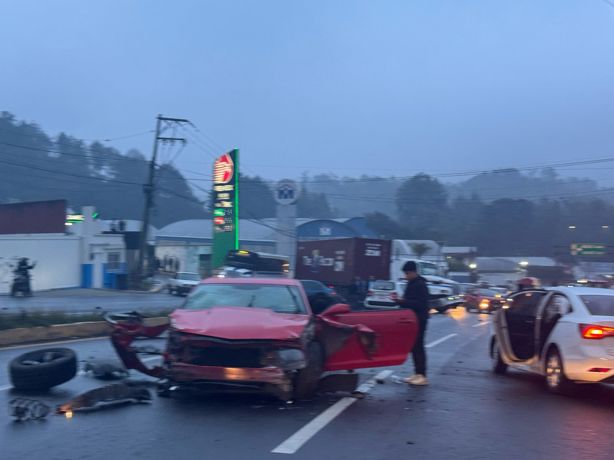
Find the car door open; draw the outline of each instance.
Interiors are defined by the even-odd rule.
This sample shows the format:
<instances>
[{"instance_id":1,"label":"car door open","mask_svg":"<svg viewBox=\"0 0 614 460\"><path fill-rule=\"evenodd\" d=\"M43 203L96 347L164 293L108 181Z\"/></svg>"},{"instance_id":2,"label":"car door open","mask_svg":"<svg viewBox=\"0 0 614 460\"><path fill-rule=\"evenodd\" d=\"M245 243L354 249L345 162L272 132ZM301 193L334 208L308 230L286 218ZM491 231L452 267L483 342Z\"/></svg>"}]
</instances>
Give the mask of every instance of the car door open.
<instances>
[{"instance_id":1,"label":"car door open","mask_svg":"<svg viewBox=\"0 0 614 460\"><path fill-rule=\"evenodd\" d=\"M329 317L336 322L350 326L363 326L375 332L375 350L370 354L362 342L360 335L355 334L348 338L342 347L330 355L325 364L325 370L329 371L371 367L380 367L404 364L415 343L418 328L417 319L413 311L406 309L388 310L342 312L333 314Z\"/></svg>"},{"instance_id":2,"label":"car door open","mask_svg":"<svg viewBox=\"0 0 614 460\"><path fill-rule=\"evenodd\" d=\"M514 296L509 308L504 310L507 340L500 342L509 346L508 353L514 361L527 361L534 357L536 353L536 319L540 302L546 293L545 291L539 291L534 290L519 293Z\"/></svg>"}]
</instances>

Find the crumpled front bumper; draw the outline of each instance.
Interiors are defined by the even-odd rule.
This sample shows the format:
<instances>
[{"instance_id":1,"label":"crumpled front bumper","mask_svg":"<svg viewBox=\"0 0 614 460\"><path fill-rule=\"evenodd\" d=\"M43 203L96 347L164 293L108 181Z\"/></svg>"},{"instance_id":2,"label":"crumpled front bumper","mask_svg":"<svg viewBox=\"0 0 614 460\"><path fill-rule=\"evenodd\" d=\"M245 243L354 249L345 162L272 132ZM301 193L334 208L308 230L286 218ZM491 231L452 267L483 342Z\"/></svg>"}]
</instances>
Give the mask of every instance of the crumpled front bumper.
<instances>
[{"instance_id":1,"label":"crumpled front bumper","mask_svg":"<svg viewBox=\"0 0 614 460\"><path fill-rule=\"evenodd\" d=\"M202 366L178 362L169 363L165 374L169 384L185 388L194 388L200 391L227 392L265 392L285 401L292 399L293 393L293 384L290 376L280 368L275 367L253 368L244 368L209 366Z\"/></svg>"},{"instance_id":2,"label":"crumpled front bumper","mask_svg":"<svg viewBox=\"0 0 614 460\"><path fill-rule=\"evenodd\" d=\"M288 382L288 378L285 372L279 368L275 367L251 368L220 367L218 366L203 366L178 362L173 362L168 364L167 377L176 382L187 382L210 381L232 383L267 383L277 385L281 385Z\"/></svg>"}]
</instances>

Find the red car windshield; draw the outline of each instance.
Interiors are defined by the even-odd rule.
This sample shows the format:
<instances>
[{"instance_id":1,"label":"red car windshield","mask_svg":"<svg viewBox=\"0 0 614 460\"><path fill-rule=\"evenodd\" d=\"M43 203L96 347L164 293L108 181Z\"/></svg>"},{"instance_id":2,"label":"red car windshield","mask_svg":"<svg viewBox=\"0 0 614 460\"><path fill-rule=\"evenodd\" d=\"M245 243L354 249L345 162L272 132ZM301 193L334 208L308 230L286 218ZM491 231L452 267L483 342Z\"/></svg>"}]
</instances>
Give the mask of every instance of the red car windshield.
<instances>
[{"instance_id":1,"label":"red car windshield","mask_svg":"<svg viewBox=\"0 0 614 460\"><path fill-rule=\"evenodd\" d=\"M248 307L269 309L277 313L298 314L307 314L307 312L300 293L296 286L259 284L233 284L229 283L217 284L203 284L197 287L187 299L182 308L196 310L208 309L216 307Z\"/></svg>"}]
</instances>

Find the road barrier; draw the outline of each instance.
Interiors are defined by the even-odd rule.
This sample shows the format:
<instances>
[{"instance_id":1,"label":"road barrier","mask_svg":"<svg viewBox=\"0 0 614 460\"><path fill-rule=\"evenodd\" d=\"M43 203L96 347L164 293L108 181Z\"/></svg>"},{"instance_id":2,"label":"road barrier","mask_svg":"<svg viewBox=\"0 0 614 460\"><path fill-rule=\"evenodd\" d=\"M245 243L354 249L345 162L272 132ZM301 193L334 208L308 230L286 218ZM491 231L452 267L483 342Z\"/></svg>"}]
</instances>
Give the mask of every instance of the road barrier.
<instances>
[{"instance_id":1,"label":"road barrier","mask_svg":"<svg viewBox=\"0 0 614 460\"><path fill-rule=\"evenodd\" d=\"M73 339L96 337L103 337L109 335L111 329L108 323L104 321L95 321L91 322L83 322L26 328L19 328L4 330L0 331L0 347L15 345L34 343L40 343L60 340ZM157 317L153 318L147 318L147 323L153 325L168 321L168 317Z\"/></svg>"}]
</instances>

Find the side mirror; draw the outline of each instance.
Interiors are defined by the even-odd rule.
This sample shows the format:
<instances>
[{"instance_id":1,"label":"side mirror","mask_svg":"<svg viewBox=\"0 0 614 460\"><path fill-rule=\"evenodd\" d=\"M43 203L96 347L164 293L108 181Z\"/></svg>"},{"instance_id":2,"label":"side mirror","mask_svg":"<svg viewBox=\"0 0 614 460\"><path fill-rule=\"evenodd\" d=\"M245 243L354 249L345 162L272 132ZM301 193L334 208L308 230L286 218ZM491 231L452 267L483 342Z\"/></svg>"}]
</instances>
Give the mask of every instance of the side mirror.
<instances>
[{"instance_id":1,"label":"side mirror","mask_svg":"<svg viewBox=\"0 0 614 460\"><path fill-rule=\"evenodd\" d=\"M334 316L342 314L350 313L351 311L350 306L346 304L344 304L339 303L331 306L325 310L322 314L322 315L329 316Z\"/></svg>"}]
</instances>

